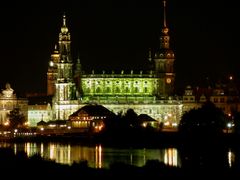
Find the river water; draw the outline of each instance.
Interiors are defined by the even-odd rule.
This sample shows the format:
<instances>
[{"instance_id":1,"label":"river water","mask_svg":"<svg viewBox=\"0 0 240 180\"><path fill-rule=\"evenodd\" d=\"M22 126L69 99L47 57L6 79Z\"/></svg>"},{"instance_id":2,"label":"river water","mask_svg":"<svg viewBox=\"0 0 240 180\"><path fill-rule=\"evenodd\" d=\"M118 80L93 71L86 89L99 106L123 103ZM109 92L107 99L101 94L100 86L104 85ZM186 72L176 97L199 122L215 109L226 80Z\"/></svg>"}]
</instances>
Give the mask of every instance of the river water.
<instances>
[{"instance_id":1,"label":"river water","mask_svg":"<svg viewBox=\"0 0 240 180\"><path fill-rule=\"evenodd\" d=\"M167 165L181 167L181 160L178 149L174 148L156 148L152 149L148 148L119 148L105 147L101 144L90 146L79 144L74 144L68 143L64 144L55 142L43 143L26 142L24 143L0 143L0 147L9 147L13 149L15 153L24 151L29 157L33 156L35 154L40 154L44 158L53 160L58 163L71 165L74 162L88 161L89 167L100 168L109 168L110 165L115 162L120 162L141 167L149 160L157 160ZM234 155L229 148L227 155L228 160L226 161L230 167L234 161Z\"/></svg>"}]
</instances>

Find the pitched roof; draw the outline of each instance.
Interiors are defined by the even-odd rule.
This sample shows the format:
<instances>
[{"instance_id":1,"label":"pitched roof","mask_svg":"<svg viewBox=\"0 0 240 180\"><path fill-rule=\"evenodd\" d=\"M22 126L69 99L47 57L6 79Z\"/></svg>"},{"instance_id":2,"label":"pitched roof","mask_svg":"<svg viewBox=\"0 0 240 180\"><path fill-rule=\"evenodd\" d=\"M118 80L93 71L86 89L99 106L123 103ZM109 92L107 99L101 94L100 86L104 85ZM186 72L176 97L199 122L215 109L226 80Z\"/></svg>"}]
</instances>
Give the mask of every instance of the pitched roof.
<instances>
[{"instance_id":1,"label":"pitched roof","mask_svg":"<svg viewBox=\"0 0 240 180\"><path fill-rule=\"evenodd\" d=\"M140 114L138 117L139 120L142 121L150 121L148 122L154 121L158 121L154 119L153 118L146 114Z\"/></svg>"},{"instance_id":2,"label":"pitched roof","mask_svg":"<svg viewBox=\"0 0 240 180\"><path fill-rule=\"evenodd\" d=\"M41 121L37 123L37 127L38 126L46 125L48 123L42 120Z\"/></svg>"},{"instance_id":3,"label":"pitched roof","mask_svg":"<svg viewBox=\"0 0 240 180\"><path fill-rule=\"evenodd\" d=\"M93 116L108 116L115 115L115 114L103 106L101 105L94 104L91 104L84 106L75 112L71 115L69 116L76 116L80 113L79 112L83 111L87 113L88 115Z\"/></svg>"}]
</instances>

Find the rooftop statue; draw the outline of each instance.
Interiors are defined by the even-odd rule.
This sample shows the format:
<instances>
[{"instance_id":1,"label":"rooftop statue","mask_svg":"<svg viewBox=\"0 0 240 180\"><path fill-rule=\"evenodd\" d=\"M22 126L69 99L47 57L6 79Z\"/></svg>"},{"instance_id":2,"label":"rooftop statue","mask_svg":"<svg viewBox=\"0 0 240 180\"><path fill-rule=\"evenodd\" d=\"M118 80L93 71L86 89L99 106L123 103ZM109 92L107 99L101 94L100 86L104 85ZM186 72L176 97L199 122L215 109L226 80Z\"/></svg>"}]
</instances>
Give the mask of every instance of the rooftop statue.
<instances>
[{"instance_id":1,"label":"rooftop statue","mask_svg":"<svg viewBox=\"0 0 240 180\"><path fill-rule=\"evenodd\" d=\"M7 98L15 97L14 96L13 92L15 91L11 88L11 87L9 83L6 83L5 88L7 89L2 90L2 97Z\"/></svg>"}]
</instances>

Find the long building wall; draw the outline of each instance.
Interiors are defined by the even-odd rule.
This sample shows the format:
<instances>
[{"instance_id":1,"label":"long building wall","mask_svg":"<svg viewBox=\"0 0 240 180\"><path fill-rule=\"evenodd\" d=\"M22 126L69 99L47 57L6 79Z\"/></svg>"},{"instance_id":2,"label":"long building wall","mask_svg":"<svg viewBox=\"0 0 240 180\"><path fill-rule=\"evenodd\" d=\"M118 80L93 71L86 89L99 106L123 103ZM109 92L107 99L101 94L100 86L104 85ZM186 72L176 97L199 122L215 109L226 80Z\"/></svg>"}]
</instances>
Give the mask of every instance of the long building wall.
<instances>
[{"instance_id":1,"label":"long building wall","mask_svg":"<svg viewBox=\"0 0 240 180\"><path fill-rule=\"evenodd\" d=\"M170 125L177 125L179 122L181 118L182 114L182 104L176 102L162 103L152 103L146 104L140 103L132 104L124 103L120 103L114 102L116 103L99 103L108 109L116 114L121 113L126 113L128 109L133 109L138 115L143 114L147 114L158 121L160 124L160 122L167 123ZM54 107L56 107L55 112L56 112L58 117L62 119L68 119L69 116L74 112L87 104L80 104L78 105L59 105Z\"/></svg>"},{"instance_id":2,"label":"long building wall","mask_svg":"<svg viewBox=\"0 0 240 180\"><path fill-rule=\"evenodd\" d=\"M115 77L103 77L100 75L94 75L96 76L92 77L81 78L81 83L84 97L85 96L137 96L153 96L157 94L157 92L159 85L159 80L158 78L148 77L123 77L119 75Z\"/></svg>"}]
</instances>

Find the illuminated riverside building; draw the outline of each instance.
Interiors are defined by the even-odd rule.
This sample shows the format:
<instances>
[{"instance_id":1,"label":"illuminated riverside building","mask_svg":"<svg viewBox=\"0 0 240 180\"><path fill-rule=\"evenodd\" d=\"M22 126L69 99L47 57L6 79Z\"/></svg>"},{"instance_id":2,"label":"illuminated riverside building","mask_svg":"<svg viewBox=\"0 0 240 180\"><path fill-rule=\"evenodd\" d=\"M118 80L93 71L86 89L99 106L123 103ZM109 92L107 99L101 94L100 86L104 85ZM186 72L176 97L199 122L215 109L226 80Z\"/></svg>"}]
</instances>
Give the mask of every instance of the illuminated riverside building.
<instances>
[{"instance_id":1,"label":"illuminated riverside building","mask_svg":"<svg viewBox=\"0 0 240 180\"><path fill-rule=\"evenodd\" d=\"M37 123L41 121L46 121L44 122L52 120L52 109L50 104L48 103L49 104L35 105L28 105L28 118L29 126L37 126Z\"/></svg>"},{"instance_id":2,"label":"illuminated riverside building","mask_svg":"<svg viewBox=\"0 0 240 180\"><path fill-rule=\"evenodd\" d=\"M24 115L25 119L28 119L28 100L25 98L17 98L16 93L15 95L14 91L8 82L6 85L6 88L2 90L2 91L0 94L0 126L7 126L9 125L8 114L15 108L19 108L21 112Z\"/></svg>"},{"instance_id":3,"label":"illuminated riverside building","mask_svg":"<svg viewBox=\"0 0 240 180\"><path fill-rule=\"evenodd\" d=\"M239 112L240 110L240 99L239 92L238 88L235 83L232 76L230 76L226 83L216 83L213 85L206 87L195 87L187 86L184 93L183 98L183 113L195 108L196 109L201 107L206 101L210 101L215 104L215 106L219 108L227 115L228 115L231 119L234 112Z\"/></svg>"},{"instance_id":4,"label":"illuminated riverside building","mask_svg":"<svg viewBox=\"0 0 240 180\"><path fill-rule=\"evenodd\" d=\"M140 71L138 74L133 71L127 72L123 70L119 73L112 72L107 74L104 70L102 73L95 73L93 69L91 74L82 73L80 59L76 59L76 65L74 66L71 54L71 36L66 21L66 15L63 16L63 22L59 36L58 44L55 48L54 52L51 57L47 74L47 94L53 96L52 104L53 116L53 120L65 120L69 118L69 116L86 104L98 104L102 105L114 113L125 112L131 107L137 114L147 114L159 122L163 122L167 125L177 125L182 115L182 105L179 100L173 99L174 95L173 93L174 89L175 73L173 68L175 58L174 53L170 47L170 41L169 30L166 23L166 15L165 11L166 7L166 2L164 1L164 17L163 26L160 37L160 47L151 59L154 62L155 68L147 72ZM74 73L73 71L73 67L75 67Z\"/></svg>"}]
</instances>

